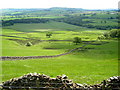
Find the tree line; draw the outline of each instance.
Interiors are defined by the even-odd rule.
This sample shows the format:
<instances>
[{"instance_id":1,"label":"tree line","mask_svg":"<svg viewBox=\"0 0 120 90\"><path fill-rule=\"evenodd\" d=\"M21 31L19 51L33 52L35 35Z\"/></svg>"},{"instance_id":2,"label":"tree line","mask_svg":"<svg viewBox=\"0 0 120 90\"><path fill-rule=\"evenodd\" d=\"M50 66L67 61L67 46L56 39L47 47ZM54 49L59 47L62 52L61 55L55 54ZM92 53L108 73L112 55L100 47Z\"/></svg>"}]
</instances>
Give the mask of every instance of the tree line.
<instances>
[{"instance_id":1,"label":"tree line","mask_svg":"<svg viewBox=\"0 0 120 90\"><path fill-rule=\"evenodd\" d=\"M2 26L7 26L14 25L16 23L44 23L49 22L50 19L44 18L32 18L30 19L20 19L8 20L6 21L2 20Z\"/></svg>"},{"instance_id":2,"label":"tree line","mask_svg":"<svg viewBox=\"0 0 120 90\"><path fill-rule=\"evenodd\" d=\"M92 17L88 16L90 17L83 15L68 15L64 18L60 18L54 19L55 21L62 22L74 25L85 27L90 28L94 28L102 30L107 30L116 29L120 29L120 26L116 25L118 24L114 25L103 25L105 24L101 25L93 25L90 23L96 23L91 19L96 19L97 21L96 17ZM108 19L113 19L113 18L105 18L107 19L103 19L104 20L100 22L102 23L105 22L106 24ZM92 20L85 21L83 20L86 19L90 19ZM117 18L114 18L114 20L115 19ZM101 19L103 18L99 18Z\"/></svg>"},{"instance_id":3,"label":"tree line","mask_svg":"<svg viewBox=\"0 0 120 90\"><path fill-rule=\"evenodd\" d=\"M44 23L48 22L52 20L53 21L62 22L74 25L79 26L90 28L94 28L102 30L107 30L116 29L120 29L120 26L116 24L117 25L111 25L106 24L107 22L108 18L101 20L101 24L104 24L102 25L98 24L99 25L94 25L91 23L98 23L96 22L95 22L91 19L95 19L98 20L95 18L99 16L94 17L90 16L87 16L83 14L81 15L82 14L78 15L66 15L65 17L61 18L56 18L52 19L48 18L36 18L22 19L23 18L19 19L9 20L6 21L2 20L2 26L7 26L14 25L16 23ZM89 19L91 20L84 21L84 19ZM112 20L114 18L109 18L110 19ZM104 25L105 23L106 25Z\"/></svg>"}]
</instances>

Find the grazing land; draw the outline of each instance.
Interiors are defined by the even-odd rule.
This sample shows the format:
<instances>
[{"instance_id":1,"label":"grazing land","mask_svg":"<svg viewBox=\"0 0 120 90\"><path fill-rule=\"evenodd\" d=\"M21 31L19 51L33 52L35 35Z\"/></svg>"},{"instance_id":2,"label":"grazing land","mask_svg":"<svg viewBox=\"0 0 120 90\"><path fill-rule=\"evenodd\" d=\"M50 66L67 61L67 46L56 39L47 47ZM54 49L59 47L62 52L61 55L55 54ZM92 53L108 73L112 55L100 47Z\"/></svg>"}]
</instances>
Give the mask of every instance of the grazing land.
<instances>
[{"instance_id":1,"label":"grazing land","mask_svg":"<svg viewBox=\"0 0 120 90\"><path fill-rule=\"evenodd\" d=\"M77 10L72 13L70 12L66 12L68 13L63 12L62 15L57 15L59 14L57 11L53 13L53 10L50 15L47 14L43 15L46 11L42 10L44 11L39 12L36 10L33 14L29 9L27 12L20 10L19 12L14 12L14 10L7 12L11 12L11 15L5 14L4 19L3 17L4 23L3 21L4 25L2 28L2 33L0 36L2 39L2 56L43 56L56 55L68 52L73 49L78 47L82 47L83 45L88 44L83 48L82 48L63 56L52 58L29 59L25 60L16 60L0 61L1 63L2 61L2 81L5 81L10 79L16 77L22 76L23 74L37 72L43 74L49 75L49 76L53 77L64 74L66 75L75 82L77 83L81 83L94 84L99 83L105 79L106 79L112 76L117 76L118 74L118 42L117 37L111 38L112 37L108 38L105 37L101 39L98 39L98 37L104 36L104 33L117 30L117 15L116 11L103 11L105 12L99 11L91 11ZM77 44L73 43L73 38L77 37L81 38L81 43ZM31 22L30 23L26 22L26 24L22 18L26 19L30 18ZM47 32L52 34L50 37L46 36ZM33 24L31 18L35 19ZM16 18L19 19L16 24ZM36 17L39 18L43 17L41 18L43 19L36 19ZM40 21L38 20L42 20L42 24ZM21 12L24 12L25 13L21 14ZM80 20L77 21L78 17ZM114 13L115 14L110 14L110 13ZM46 21L46 17L48 17L47 19ZM38 15L40 14L41 16ZM70 18L73 17L75 18Z\"/></svg>"}]
</instances>

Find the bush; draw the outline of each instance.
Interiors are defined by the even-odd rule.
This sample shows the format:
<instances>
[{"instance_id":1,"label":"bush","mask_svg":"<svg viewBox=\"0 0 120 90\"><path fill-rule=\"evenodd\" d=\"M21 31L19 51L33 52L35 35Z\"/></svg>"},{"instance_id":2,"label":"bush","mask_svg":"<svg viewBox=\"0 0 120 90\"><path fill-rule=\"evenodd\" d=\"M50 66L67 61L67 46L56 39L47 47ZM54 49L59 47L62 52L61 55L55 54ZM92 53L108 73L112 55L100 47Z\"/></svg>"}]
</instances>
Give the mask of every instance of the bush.
<instances>
[{"instance_id":1,"label":"bush","mask_svg":"<svg viewBox=\"0 0 120 90\"><path fill-rule=\"evenodd\" d=\"M32 46L32 43L31 42L27 42L26 45L28 47Z\"/></svg>"},{"instance_id":2,"label":"bush","mask_svg":"<svg viewBox=\"0 0 120 90\"><path fill-rule=\"evenodd\" d=\"M46 32L46 37L50 38L52 35L51 31L50 33L49 31L47 34Z\"/></svg>"}]
</instances>

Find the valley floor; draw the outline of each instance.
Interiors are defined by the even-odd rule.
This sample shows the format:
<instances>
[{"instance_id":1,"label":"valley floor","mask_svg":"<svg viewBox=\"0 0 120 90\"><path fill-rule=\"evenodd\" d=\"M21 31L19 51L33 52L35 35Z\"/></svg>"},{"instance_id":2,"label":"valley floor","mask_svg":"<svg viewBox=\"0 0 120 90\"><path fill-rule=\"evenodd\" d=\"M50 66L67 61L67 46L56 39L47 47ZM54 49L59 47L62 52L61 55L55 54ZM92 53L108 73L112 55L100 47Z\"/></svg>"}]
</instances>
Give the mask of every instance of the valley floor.
<instances>
[{"instance_id":1,"label":"valley floor","mask_svg":"<svg viewBox=\"0 0 120 90\"><path fill-rule=\"evenodd\" d=\"M52 77L59 75L65 74L76 83L81 83L94 84L99 83L105 79L106 79L112 76L117 76L118 74L118 41L114 39L108 40L97 40L97 37L101 35L105 32L107 31L103 30L97 30L87 29L80 27L63 23L60 23L50 22L48 26L48 23L42 24L23 24L17 24L13 26L3 28L3 31L1 36L0 37L2 37L2 56L35 56L50 55L48 56L55 55L65 53L75 48L81 47L82 46L88 41L93 42L81 49L77 49L77 50L69 54L60 57L50 58L31 59L25 60L0 61L1 64L2 62L2 81L5 81L15 77L18 77L31 72L31 73L35 72L48 75ZM78 45L75 45L72 41L74 37L79 37L81 38L83 42ZM46 32L52 32L52 34L51 38L46 37ZM32 46L28 47L26 46L26 42L31 42ZM32 25L39 28L35 28L28 27ZM23 30L27 30L26 32Z\"/></svg>"}]
</instances>

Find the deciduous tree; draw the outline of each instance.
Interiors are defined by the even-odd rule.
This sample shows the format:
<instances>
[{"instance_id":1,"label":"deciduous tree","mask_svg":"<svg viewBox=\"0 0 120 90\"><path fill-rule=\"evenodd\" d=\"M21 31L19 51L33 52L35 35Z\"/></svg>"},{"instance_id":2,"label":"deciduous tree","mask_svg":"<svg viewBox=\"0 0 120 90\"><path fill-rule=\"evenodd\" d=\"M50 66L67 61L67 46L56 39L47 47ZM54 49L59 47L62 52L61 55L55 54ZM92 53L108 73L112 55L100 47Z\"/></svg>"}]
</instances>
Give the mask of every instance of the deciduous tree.
<instances>
[{"instance_id":1,"label":"deciduous tree","mask_svg":"<svg viewBox=\"0 0 120 90\"><path fill-rule=\"evenodd\" d=\"M78 43L81 43L81 38L77 37L74 37L73 44L74 42L77 46Z\"/></svg>"}]
</instances>

